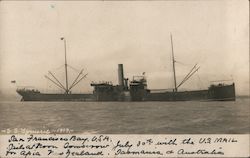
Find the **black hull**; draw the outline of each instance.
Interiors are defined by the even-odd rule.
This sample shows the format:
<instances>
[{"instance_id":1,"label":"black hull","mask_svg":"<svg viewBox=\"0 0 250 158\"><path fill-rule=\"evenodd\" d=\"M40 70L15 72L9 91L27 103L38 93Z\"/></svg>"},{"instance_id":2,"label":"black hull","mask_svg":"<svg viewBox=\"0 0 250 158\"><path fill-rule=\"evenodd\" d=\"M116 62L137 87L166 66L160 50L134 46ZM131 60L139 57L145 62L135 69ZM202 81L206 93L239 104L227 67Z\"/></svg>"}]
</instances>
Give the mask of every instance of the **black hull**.
<instances>
[{"instance_id":1,"label":"black hull","mask_svg":"<svg viewBox=\"0 0 250 158\"><path fill-rule=\"evenodd\" d=\"M211 87L207 90L186 91L178 92L169 92L153 93L147 90L143 91L141 89L137 91L137 90L130 91L130 99L125 99L119 98L119 100L116 93L116 95L112 95L108 94L104 95L101 93L100 95L94 94L49 94L32 91L21 90L17 90L17 91L22 97L22 101L235 101L235 89L234 84L230 85L210 86Z\"/></svg>"},{"instance_id":2,"label":"black hull","mask_svg":"<svg viewBox=\"0 0 250 158\"><path fill-rule=\"evenodd\" d=\"M92 95L93 94L57 94L41 93L31 92L21 91L17 91L22 97L21 101L93 101L94 99Z\"/></svg>"},{"instance_id":3,"label":"black hull","mask_svg":"<svg viewBox=\"0 0 250 158\"><path fill-rule=\"evenodd\" d=\"M133 101L235 101L235 88L234 84L230 84L232 85L224 85L210 86L209 89L205 90L186 91L174 92L157 92L159 93L146 92L146 90L144 90L144 96L140 95L143 94L142 89L135 91L133 91L131 96Z\"/></svg>"}]
</instances>

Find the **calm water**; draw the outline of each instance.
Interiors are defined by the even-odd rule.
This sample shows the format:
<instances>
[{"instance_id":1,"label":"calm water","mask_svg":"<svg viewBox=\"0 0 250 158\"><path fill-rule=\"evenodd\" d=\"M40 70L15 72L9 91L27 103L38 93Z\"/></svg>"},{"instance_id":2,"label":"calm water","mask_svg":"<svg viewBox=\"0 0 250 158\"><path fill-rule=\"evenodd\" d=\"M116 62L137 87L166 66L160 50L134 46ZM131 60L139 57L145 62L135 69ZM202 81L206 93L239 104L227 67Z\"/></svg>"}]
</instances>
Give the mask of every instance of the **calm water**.
<instances>
[{"instance_id":1,"label":"calm water","mask_svg":"<svg viewBox=\"0 0 250 158\"><path fill-rule=\"evenodd\" d=\"M0 130L19 128L24 128L30 130L46 130L44 129L54 130L64 128L72 129L75 133L91 133L114 134L185 134L216 134L225 133L230 134L249 133L250 124L249 99L239 99L235 102L0 102Z\"/></svg>"}]
</instances>

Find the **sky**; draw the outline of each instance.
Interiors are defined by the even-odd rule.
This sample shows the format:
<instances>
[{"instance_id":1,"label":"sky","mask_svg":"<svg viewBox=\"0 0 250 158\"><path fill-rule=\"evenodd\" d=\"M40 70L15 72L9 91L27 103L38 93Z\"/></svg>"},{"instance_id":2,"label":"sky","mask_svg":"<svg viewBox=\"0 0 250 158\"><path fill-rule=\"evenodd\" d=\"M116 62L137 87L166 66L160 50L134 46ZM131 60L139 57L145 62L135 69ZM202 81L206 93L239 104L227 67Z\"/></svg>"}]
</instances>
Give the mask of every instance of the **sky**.
<instances>
[{"instance_id":1,"label":"sky","mask_svg":"<svg viewBox=\"0 0 250 158\"><path fill-rule=\"evenodd\" d=\"M247 0L218 0L210 1L203 0L199 1L72 1L0 1L0 93L15 93L15 88L22 86L32 86L42 91L59 91L52 83L43 77L51 70L63 84L65 83L64 72L64 45L60 38L64 37L67 42L67 52L68 64L78 70L84 68L84 72L89 74L72 92L92 92L91 82L108 81L118 84L118 78L117 74L118 64L124 64L124 75L130 79L135 75L141 75L144 71L147 78L148 88L153 89L162 89L173 88L173 73L171 59L171 47L170 34L172 34L176 66L177 83L181 82L190 69L197 63L200 67L199 71L188 80L180 89L187 90L206 89L214 80L231 80L228 82L235 82L237 95L249 95L249 5ZM75 70L69 68L69 82L72 83L77 74ZM15 84L10 82L16 80Z\"/></svg>"}]
</instances>

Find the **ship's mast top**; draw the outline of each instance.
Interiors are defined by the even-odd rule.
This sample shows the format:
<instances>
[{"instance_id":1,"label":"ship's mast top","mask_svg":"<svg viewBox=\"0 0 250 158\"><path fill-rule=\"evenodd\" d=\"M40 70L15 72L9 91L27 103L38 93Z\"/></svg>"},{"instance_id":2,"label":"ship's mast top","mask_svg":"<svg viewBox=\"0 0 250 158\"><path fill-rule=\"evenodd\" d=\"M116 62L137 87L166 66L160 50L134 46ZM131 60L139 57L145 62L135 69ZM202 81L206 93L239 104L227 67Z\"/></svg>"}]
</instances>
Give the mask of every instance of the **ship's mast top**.
<instances>
[{"instance_id":1,"label":"ship's mast top","mask_svg":"<svg viewBox=\"0 0 250 158\"><path fill-rule=\"evenodd\" d=\"M170 34L171 41L172 55L173 68L174 80L174 84L175 88L174 86L174 91L177 92L177 88L176 79L175 66L175 61L176 63L174 56L173 43L172 38L172 34Z\"/></svg>"},{"instance_id":2,"label":"ship's mast top","mask_svg":"<svg viewBox=\"0 0 250 158\"><path fill-rule=\"evenodd\" d=\"M67 62L66 49L66 39L63 37L60 39L64 41L64 45L65 57L65 74L66 86L65 93L68 94L69 92L68 84L68 80L67 67Z\"/></svg>"}]
</instances>

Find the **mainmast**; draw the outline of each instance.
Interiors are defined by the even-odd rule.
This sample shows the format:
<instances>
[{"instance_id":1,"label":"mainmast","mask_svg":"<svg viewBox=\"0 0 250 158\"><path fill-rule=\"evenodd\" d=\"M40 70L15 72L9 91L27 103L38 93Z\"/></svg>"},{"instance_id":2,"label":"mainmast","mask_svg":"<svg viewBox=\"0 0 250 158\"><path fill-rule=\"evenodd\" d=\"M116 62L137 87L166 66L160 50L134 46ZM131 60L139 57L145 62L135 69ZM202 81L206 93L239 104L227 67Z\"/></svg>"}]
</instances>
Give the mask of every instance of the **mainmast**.
<instances>
[{"instance_id":1,"label":"mainmast","mask_svg":"<svg viewBox=\"0 0 250 158\"><path fill-rule=\"evenodd\" d=\"M66 49L66 39L63 37L60 39L64 41L65 58L65 76L66 80L65 78L66 82L66 86L65 93L68 94L69 93L68 84L68 80L67 67L67 62Z\"/></svg>"},{"instance_id":2,"label":"mainmast","mask_svg":"<svg viewBox=\"0 0 250 158\"><path fill-rule=\"evenodd\" d=\"M174 84L175 88L174 86L174 91L177 92L177 88L176 79L175 66L175 62L176 62L174 57L173 44L172 38L172 34L170 34L171 40L172 52L172 56L173 68L174 80Z\"/></svg>"}]
</instances>

